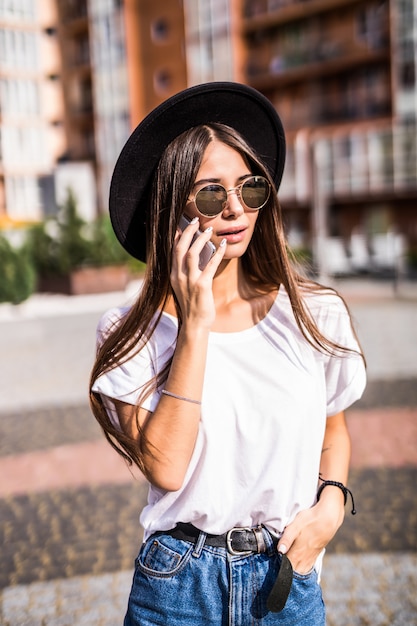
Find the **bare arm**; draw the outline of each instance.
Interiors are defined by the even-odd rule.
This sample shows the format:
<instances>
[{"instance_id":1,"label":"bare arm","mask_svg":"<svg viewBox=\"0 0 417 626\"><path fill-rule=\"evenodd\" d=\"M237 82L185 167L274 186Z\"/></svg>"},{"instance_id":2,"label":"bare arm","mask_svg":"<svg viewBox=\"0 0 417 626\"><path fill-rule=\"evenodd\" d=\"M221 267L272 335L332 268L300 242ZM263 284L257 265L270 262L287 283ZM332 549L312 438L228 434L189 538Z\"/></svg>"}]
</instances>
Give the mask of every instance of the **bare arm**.
<instances>
[{"instance_id":1,"label":"bare arm","mask_svg":"<svg viewBox=\"0 0 417 626\"><path fill-rule=\"evenodd\" d=\"M147 479L156 486L173 492L181 487L194 447L199 427L200 413L200 405L163 395L153 413L122 402L115 403L122 430L137 442L140 447ZM179 395L198 400L201 398L205 362L206 338L202 332L200 336L185 336L183 332L179 338L172 365L165 387ZM138 422L143 435L141 439L136 420L136 412Z\"/></svg>"},{"instance_id":2,"label":"bare arm","mask_svg":"<svg viewBox=\"0 0 417 626\"><path fill-rule=\"evenodd\" d=\"M225 252L220 247L203 272L198 269L198 256L201 249L209 238L211 233L201 235L189 251L190 240L198 227L198 222L188 227L182 235L178 234L174 252L171 282L182 310L183 321L165 388L178 395L195 400L201 401L206 360L209 332L215 318L215 310L212 289L212 283L215 272ZM121 402L116 405L121 427L126 433L137 441L143 459L145 475L151 483L160 488L170 491L176 491L181 487L193 452L198 432L200 417L200 405L163 395L153 413ZM143 433L141 438L136 419L136 412L139 425Z\"/></svg>"},{"instance_id":3,"label":"bare arm","mask_svg":"<svg viewBox=\"0 0 417 626\"><path fill-rule=\"evenodd\" d=\"M278 550L287 553L295 570L300 573L305 573L310 570L322 550L334 536L344 519L344 494L338 487L328 486L323 491L319 501L312 508L300 512L291 524L287 526L279 542ZM320 473L321 477L326 480L332 480L346 484L350 457L350 439L346 424L344 411L328 418L324 437Z\"/></svg>"},{"instance_id":4,"label":"bare arm","mask_svg":"<svg viewBox=\"0 0 417 626\"><path fill-rule=\"evenodd\" d=\"M351 450L350 437L347 429L344 411L334 416L328 418L326 428L323 444L322 457L320 468L320 477L324 480L331 480L343 483L345 486L347 482ZM336 510L341 507L340 514L340 526L343 521L344 515L344 496L340 488L333 486L327 486L323 491L320 498L320 503L326 503Z\"/></svg>"}]
</instances>

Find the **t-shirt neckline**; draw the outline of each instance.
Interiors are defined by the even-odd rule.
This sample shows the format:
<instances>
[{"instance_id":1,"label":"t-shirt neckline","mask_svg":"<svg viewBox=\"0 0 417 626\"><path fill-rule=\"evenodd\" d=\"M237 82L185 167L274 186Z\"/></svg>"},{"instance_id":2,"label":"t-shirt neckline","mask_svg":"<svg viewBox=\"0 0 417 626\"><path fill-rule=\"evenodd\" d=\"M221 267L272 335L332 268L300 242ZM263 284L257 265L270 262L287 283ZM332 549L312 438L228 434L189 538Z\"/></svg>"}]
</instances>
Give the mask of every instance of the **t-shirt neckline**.
<instances>
[{"instance_id":1,"label":"t-shirt neckline","mask_svg":"<svg viewBox=\"0 0 417 626\"><path fill-rule=\"evenodd\" d=\"M283 285L280 285L276 295L270 307L265 316L253 325L245 329L231 332L226 332L210 331L210 340L221 341L223 338L226 342L229 341L245 339L251 336L259 333L260 328L266 324L270 318L278 304L285 292ZM171 320L177 325L178 323L177 317L164 311L163 311L162 315Z\"/></svg>"}]
</instances>

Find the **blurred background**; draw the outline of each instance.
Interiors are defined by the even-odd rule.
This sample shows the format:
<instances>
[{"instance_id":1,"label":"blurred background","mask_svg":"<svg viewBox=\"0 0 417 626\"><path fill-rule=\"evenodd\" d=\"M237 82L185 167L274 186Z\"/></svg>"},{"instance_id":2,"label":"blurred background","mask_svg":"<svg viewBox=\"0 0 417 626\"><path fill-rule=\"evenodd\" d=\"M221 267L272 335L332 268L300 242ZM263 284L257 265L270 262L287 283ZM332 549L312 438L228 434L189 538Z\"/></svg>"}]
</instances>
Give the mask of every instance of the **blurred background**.
<instances>
[{"instance_id":1,"label":"blurred background","mask_svg":"<svg viewBox=\"0 0 417 626\"><path fill-rule=\"evenodd\" d=\"M0 0L0 350L2 357L0 388L0 622L3 626L84 624L99 626L120 624L136 551L141 539L137 516L146 496L143 481L132 476L104 441L90 414L87 399L88 378L94 355L95 325L106 308L128 302L140 287L142 266L128 258L115 239L107 215L108 187L116 159L131 131L156 105L185 87L214 80L233 80L251 85L267 96L281 115L287 136L288 154L280 196L289 243L296 261L310 274L337 287L350 303L368 361L369 386L363 399L347 413L354 446L351 480L361 515L349 519L329 549L325 587L330 626L409 626L417 623L417 503L415 495L417 460L417 0Z\"/></svg>"},{"instance_id":2,"label":"blurred background","mask_svg":"<svg viewBox=\"0 0 417 626\"><path fill-rule=\"evenodd\" d=\"M36 224L32 257L37 276L61 261L48 247L42 227L46 227L46 239L59 237L53 219L67 203L70 192L80 220L91 222L107 213L108 188L115 161L132 128L157 104L187 86L212 80L233 80L249 84L264 93L278 109L287 132L288 154L284 178L280 193L290 245L301 260L307 260L321 276L369 274L373 276L417 275L417 165L416 0L42 0L4 0L0 7L0 229L15 248L23 245L28 228ZM80 250L67 261L72 266L106 264L110 259L85 258L87 253ZM83 234L96 241L96 235L83 228ZM25 278L30 291L30 269L26 269Z\"/></svg>"}]
</instances>

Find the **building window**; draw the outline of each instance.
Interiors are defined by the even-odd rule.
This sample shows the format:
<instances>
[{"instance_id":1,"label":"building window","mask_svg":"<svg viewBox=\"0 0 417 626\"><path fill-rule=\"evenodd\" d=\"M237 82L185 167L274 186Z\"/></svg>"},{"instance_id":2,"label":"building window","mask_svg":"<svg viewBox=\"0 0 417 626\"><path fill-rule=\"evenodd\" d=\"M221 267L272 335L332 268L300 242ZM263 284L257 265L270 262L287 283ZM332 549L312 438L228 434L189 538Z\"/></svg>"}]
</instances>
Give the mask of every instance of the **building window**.
<instances>
[{"instance_id":1,"label":"building window","mask_svg":"<svg viewBox=\"0 0 417 626\"><path fill-rule=\"evenodd\" d=\"M172 77L170 71L163 69L156 72L154 76L154 84L155 92L159 94L164 95L170 91L172 83Z\"/></svg>"},{"instance_id":2,"label":"building window","mask_svg":"<svg viewBox=\"0 0 417 626\"><path fill-rule=\"evenodd\" d=\"M8 176L5 180L6 204L8 213L12 219L22 220L29 219L35 219L39 218L40 210L40 197L38 184L35 176Z\"/></svg>"},{"instance_id":3,"label":"building window","mask_svg":"<svg viewBox=\"0 0 417 626\"><path fill-rule=\"evenodd\" d=\"M416 81L415 72L415 67L413 62L408 62L401 65L400 71L400 78L401 86L407 89L414 89Z\"/></svg>"},{"instance_id":4,"label":"building window","mask_svg":"<svg viewBox=\"0 0 417 626\"><path fill-rule=\"evenodd\" d=\"M151 34L152 40L156 43L164 43L168 40L170 33L170 28L168 20L164 18L159 18L152 22L151 27Z\"/></svg>"},{"instance_id":5,"label":"building window","mask_svg":"<svg viewBox=\"0 0 417 626\"><path fill-rule=\"evenodd\" d=\"M357 33L358 39L366 44L370 49L380 49L386 47L388 43L388 4L383 0L358 11L356 20L357 28Z\"/></svg>"}]
</instances>

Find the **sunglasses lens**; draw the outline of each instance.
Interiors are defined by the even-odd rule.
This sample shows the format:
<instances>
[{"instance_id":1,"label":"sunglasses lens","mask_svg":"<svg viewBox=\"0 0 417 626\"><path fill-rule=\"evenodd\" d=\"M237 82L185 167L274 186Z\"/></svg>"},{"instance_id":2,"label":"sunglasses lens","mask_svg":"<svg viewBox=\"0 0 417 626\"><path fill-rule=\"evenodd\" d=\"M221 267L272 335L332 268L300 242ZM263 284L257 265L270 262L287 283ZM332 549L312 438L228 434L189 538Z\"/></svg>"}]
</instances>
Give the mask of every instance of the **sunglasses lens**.
<instances>
[{"instance_id":1,"label":"sunglasses lens","mask_svg":"<svg viewBox=\"0 0 417 626\"><path fill-rule=\"evenodd\" d=\"M214 185L208 185L199 190L195 198L195 202L198 209L204 216L215 216L222 212L225 203L227 199L227 194L225 188L220 185L212 184Z\"/></svg>"},{"instance_id":2,"label":"sunglasses lens","mask_svg":"<svg viewBox=\"0 0 417 626\"><path fill-rule=\"evenodd\" d=\"M241 185L236 188L228 191L231 192L236 191L246 207L256 210L262 208L266 203L270 194L270 184L263 176L252 176ZM198 191L194 199L196 205L199 212L205 216L212 217L220 214L223 210L228 197L228 193L222 185L216 184L211 184L204 187Z\"/></svg>"},{"instance_id":3,"label":"sunglasses lens","mask_svg":"<svg viewBox=\"0 0 417 626\"><path fill-rule=\"evenodd\" d=\"M258 209L264 206L268 199L270 194L270 187L269 183L265 178L258 176L253 176L244 182L241 189L241 193L242 199L247 207L254 209Z\"/></svg>"}]
</instances>

